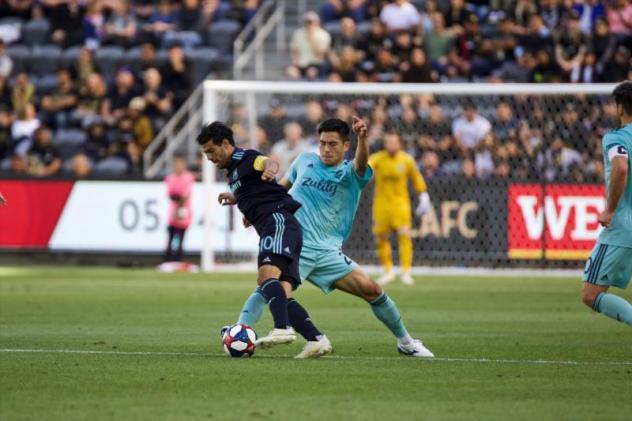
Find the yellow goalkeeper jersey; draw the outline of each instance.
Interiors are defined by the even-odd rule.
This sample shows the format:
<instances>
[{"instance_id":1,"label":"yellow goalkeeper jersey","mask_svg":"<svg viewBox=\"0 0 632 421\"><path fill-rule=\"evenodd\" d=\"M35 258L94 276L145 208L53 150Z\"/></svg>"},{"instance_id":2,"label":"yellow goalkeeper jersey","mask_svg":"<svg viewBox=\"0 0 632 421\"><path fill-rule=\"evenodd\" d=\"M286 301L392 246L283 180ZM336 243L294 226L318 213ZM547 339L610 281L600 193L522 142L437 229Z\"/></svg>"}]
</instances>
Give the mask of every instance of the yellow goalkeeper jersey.
<instances>
[{"instance_id":1,"label":"yellow goalkeeper jersey","mask_svg":"<svg viewBox=\"0 0 632 421\"><path fill-rule=\"evenodd\" d=\"M419 193L426 191L427 187L423 177L417 168L414 159L407 152L399 151L396 155L392 156L384 150L372 154L369 158L369 164L374 171L375 187L373 207L374 211L402 210L407 209L410 213L410 200L407 183L409 178L412 180L415 190Z\"/></svg>"}]
</instances>

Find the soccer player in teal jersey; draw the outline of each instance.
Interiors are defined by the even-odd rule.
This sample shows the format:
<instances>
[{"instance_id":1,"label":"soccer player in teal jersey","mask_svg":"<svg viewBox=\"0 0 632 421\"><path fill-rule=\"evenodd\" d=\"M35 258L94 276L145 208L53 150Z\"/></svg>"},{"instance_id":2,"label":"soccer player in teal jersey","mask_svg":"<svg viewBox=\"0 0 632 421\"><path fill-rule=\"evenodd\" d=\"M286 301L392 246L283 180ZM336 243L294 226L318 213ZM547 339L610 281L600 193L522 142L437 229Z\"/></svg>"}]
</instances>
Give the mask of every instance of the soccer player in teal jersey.
<instances>
[{"instance_id":1,"label":"soccer player in teal jersey","mask_svg":"<svg viewBox=\"0 0 632 421\"><path fill-rule=\"evenodd\" d=\"M350 233L362 190L374 174L368 163L368 149L367 126L361 119L353 116L353 130L358 137L358 144L353 162L343 160L345 153L350 147L350 130L348 124L338 119L330 119L321 123L318 129L320 156L314 153L302 153L293 163L280 184L286 186L293 198L303 205L295 214L303 229L304 241L300 257L300 277L318 287L326 294L336 289L352 294L367 301L376 317L397 337L399 353L417 357L431 357L435 356L420 341L411 337L405 327L395 302L352 260L343 253L341 248ZM239 322L253 326L260 318L266 301L257 288L246 302L240 314ZM298 358L317 357L332 351L330 341L324 336L316 341L308 341Z\"/></svg>"},{"instance_id":2,"label":"soccer player in teal jersey","mask_svg":"<svg viewBox=\"0 0 632 421\"><path fill-rule=\"evenodd\" d=\"M621 128L605 135L602 142L605 165L605 177L607 196L606 210L599 215L599 221L604 227L585 267L584 275L583 302L596 311L616 320L632 326L632 305L621 297L608 293L609 286L615 286L624 290L632 278L632 183L629 176L629 169L632 164L631 158L632 150L632 81L624 81L616 87L613 94L621 124Z\"/></svg>"}]
</instances>

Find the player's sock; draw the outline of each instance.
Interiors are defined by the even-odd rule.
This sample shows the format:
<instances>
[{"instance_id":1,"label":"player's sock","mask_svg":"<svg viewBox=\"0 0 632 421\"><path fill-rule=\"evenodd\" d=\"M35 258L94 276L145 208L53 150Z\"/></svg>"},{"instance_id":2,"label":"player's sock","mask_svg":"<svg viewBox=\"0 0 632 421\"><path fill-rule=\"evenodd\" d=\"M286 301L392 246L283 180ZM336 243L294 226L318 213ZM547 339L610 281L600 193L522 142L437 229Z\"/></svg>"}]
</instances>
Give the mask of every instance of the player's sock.
<instances>
[{"instance_id":1,"label":"player's sock","mask_svg":"<svg viewBox=\"0 0 632 421\"><path fill-rule=\"evenodd\" d=\"M411 237L408 235L399 235L399 248L400 264L404 273L409 273L411 269L413 256L412 241Z\"/></svg>"},{"instance_id":2,"label":"player's sock","mask_svg":"<svg viewBox=\"0 0 632 421\"><path fill-rule=\"evenodd\" d=\"M238 323L248 325L252 327L259 321L262 315L266 302L266 300L261 291L260 287L257 287L249 297L244 304L242 309L240 313Z\"/></svg>"},{"instance_id":3,"label":"player's sock","mask_svg":"<svg viewBox=\"0 0 632 421\"><path fill-rule=\"evenodd\" d=\"M391 251L391 247L388 239L385 240L379 239L377 241L377 254L380 261L386 272L392 271L393 265Z\"/></svg>"},{"instance_id":4,"label":"player's sock","mask_svg":"<svg viewBox=\"0 0 632 421\"><path fill-rule=\"evenodd\" d=\"M598 312L618 321L620 321L628 325L632 325L632 306L629 302L622 298L613 294L605 293L601 292L596 298L593 304L593 309Z\"/></svg>"},{"instance_id":5,"label":"player's sock","mask_svg":"<svg viewBox=\"0 0 632 421\"><path fill-rule=\"evenodd\" d=\"M289 324L288 319L287 298L285 292L278 279L270 278L260 285L260 290L268 305L272 315L274 323L274 327L277 329L287 329Z\"/></svg>"},{"instance_id":6,"label":"player's sock","mask_svg":"<svg viewBox=\"0 0 632 421\"><path fill-rule=\"evenodd\" d=\"M316 341L323 335L316 327L311 320L306 310L293 298L288 298L288 314L290 323L292 327L308 341Z\"/></svg>"},{"instance_id":7,"label":"player's sock","mask_svg":"<svg viewBox=\"0 0 632 421\"><path fill-rule=\"evenodd\" d=\"M400 313L395 303L386 293L382 293L378 298L371 302L370 301L371 308L376 317L396 336L401 343L406 343L411 340L410 336L405 327Z\"/></svg>"}]
</instances>

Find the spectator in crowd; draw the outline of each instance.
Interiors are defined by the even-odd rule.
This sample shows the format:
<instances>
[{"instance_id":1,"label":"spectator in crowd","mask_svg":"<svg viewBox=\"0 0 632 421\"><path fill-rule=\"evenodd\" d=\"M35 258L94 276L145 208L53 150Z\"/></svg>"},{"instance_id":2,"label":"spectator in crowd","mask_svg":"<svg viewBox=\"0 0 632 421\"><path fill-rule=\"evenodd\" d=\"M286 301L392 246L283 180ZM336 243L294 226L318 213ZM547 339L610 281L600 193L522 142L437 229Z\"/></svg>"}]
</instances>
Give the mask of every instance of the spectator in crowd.
<instances>
[{"instance_id":1,"label":"spectator in crowd","mask_svg":"<svg viewBox=\"0 0 632 421\"><path fill-rule=\"evenodd\" d=\"M99 119L105 121L109 121L109 115L107 115L106 101L107 87L105 82L101 74L94 72L88 78L85 85L80 88L77 108L74 110L72 118L76 123L83 127L87 127L92 122Z\"/></svg>"},{"instance_id":2,"label":"spectator in crowd","mask_svg":"<svg viewBox=\"0 0 632 421\"><path fill-rule=\"evenodd\" d=\"M12 90L9 86L6 78L0 76L0 107L3 107L8 110L12 109Z\"/></svg>"},{"instance_id":3,"label":"spectator in crowd","mask_svg":"<svg viewBox=\"0 0 632 421\"><path fill-rule=\"evenodd\" d=\"M34 133L34 137L33 144L28 152L29 174L38 177L46 177L57 174L61 171L62 164L59 152L57 148L52 142L52 137L51 132L47 127L43 126L37 129Z\"/></svg>"},{"instance_id":4,"label":"spectator in crowd","mask_svg":"<svg viewBox=\"0 0 632 421\"><path fill-rule=\"evenodd\" d=\"M8 108L5 106L0 105L0 162L5 159L9 157L10 148L11 144L11 115Z\"/></svg>"},{"instance_id":5,"label":"spectator in crowd","mask_svg":"<svg viewBox=\"0 0 632 421\"><path fill-rule=\"evenodd\" d=\"M476 167L474 161L470 159L466 159L462 161L460 175L463 179L468 180L475 179L476 177Z\"/></svg>"},{"instance_id":6,"label":"spectator in crowd","mask_svg":"<svg viewBox=\"0 0 632 421\"><path fill-rule=\"evenodd\" d=\"M431 151L427 151L422 155L421 162L421 172L425 180L428 182L437 178L441 175L440 172L440 159L437 153Z\"/></svg>"},{"instance_id":7,"label":"spectator in crowd","mask_svg":"<svg viewBox=\"0 0 632 421\"><path fill-rule=\"evenodd\" d=\"M368 35L362 41L360 49L365 53L367 60L372 61L376 59L378 52L384 45L388 41L386 29L385 25L378 19L372 19Z\"/></svg>"},{"instance_id":8,"label":"spectator in crowd","mask_svg":"<svg viewBox=\"0 0 632 421\"><path fill-rule=\"evenodd\" d=\"M83 19L85 12L85 4L80 0L68 0L64 1L54 0L43 0L42 4L44 12L51 24L51 40L55 43L65 48L75 45L79 45L83 43L84 39L83 28Z\"/></svg>"},{"instance_id":9,"label":"spectator in crowd","mask_svg":"<svg viewBox=\"0 0 632 421\"><path fill-rule=\"evenodd\" d=\"M82 48L80 51L76 61L73 68L73 75L76 80L78 86L82 86L86 84L88 80L93 73L98 73L99 69L94 60L93 54L91 50L87 48Z\"/></svg>"},{"instance_id":10,"label":"spectator in crowd","mask_svg":"<svg viewBox=\"0 0 632 421\"><path fill-rule=\"evenodd\" d=\"M105 103L106 114L111 117L110 123L111 123L121 118L126 114L128 106L132 98L133 98L139 94L135 81L135 78L130 69L124 68L120 68L117 72L113 86L109 89Z\"/></svg>"},{"instance_id":11,"label":"spectator in crowd","mask_svg":"<svg viewBox=\"0 0 632 421\"><path fill-rule=\"evenodd\" d=\"M32 84L29 77L26 72L20 72L16 77L11 96L13 109L16 113L23 109L28 104L33 102L35 98L35 87L33 83Z\"/></svg>"},{"instance_id":12,"label":"spectator in crowd","mask_svg":"<svg viewBox=\"0 0 632 421\"><path fill-rule=\"evenodd\" d=\"M327 0L321 5L320 12L320 17L323 23L327 23L334 22L340 20L344 17L345 13L345 5L343 0Z\"/></svg>"},{"instance_id":13,"label":"spectator in crowd","mask_svg":"<svg viewBox=\"0 0 632 421\"><path fill-rule=\"evenodd\" d=\"M140 49L139 59L136 63L132 63L131 66L137 80L143 80L143 75L146 70L157 66L157 58L156 47L150 42L145 42L141 44Z\"/></svg>"},{"instance_id":14,"label":"spectator in crowd","mask_svg":"<svg viewBox=\"0 0 632 421\"><path fill-rule=\"evenodd\" d=\"M206 28L200 25L203 18L201 14L200 0L184 0L178 13L177 27L175 31L166 32L164 42L168 46L179 42L183 48L189 50L197 46L202 43L202 34Z\"/></svg>"},{"instance_id":15,"label":"spectator in crowd","mask_svg":"<svg viewBox=\"0 0 632 421\"><path fill-rule=\"evenodd\" d=\"M305 102L305 110L304 117L299 121L303 130L303 133L309 138L316 139L317 135L317 128L320 123L325 119L325 113L323 107L319 101L315 99L310 99Z\"/></svg>"},{"instance_id":16,"label":"spectator in crowd","mask_svg":"<svg viewBox=\"0 0 632 421\"><path fill-rule=\"evenodd\" d=\"M494 121L493 119L492 131L496 139L503 145L508 139L517 137L518 126L518 122L515 118L511 105L506 101L500 101L496 108L496 115Z\"/></svg>"},{"instance_id":17,"label":"spectator in crowd","mask_svg":"<svg viewBox=\"0 0 632 421\"><path fill-rule=\"evenodd\" d=\"M176 156L173 161L172 165L173 169L172 173L166 176L165 181L170 202L169 211L168 240L164 260L166 262L181 261L183 253L183 245L186 231L192 222L192 213L191 198L195 181L194 175L187 170L187 162L185 158L181 156Z\"/></svg>"},{"instance_id":18,"label":"spectator in crowd","mask_svg":"<svg viewBox=\"0 0 632 421\"><path fill-rule=\"evenodd\" d=\"M465 103L463 115L454 121L452 127L452 132L463 158L472 158L475 151L491 130L491 123L485 118L477 113L476 105L471 101Z\"/></svg>"},{"instance_id":19,"label":"spectator in crowd","mask_svg":"<svg viewBox=\"0 0 632 421\"><path fill-rule=\"evenodd\" d=\"M344 47L351 47L354 49L360 50L363 36L357 31L357 27L352 18L344 17L340 22L340 33L335 35L332 42L332 52L339 54Z\"/></svg>"},{"instance_id":20,"label":"spectator in crowd","mask_svg":"<svg viewBox=\"0 0 632 421\"><path fill-rule=\"evenodd\" d=\"M129 104L128 117L131 121L132 126L131 129L135 144L138 146L140 154L144 152L154 138L154 130L150 120L145 113L146 103L144 98L140 97L134 97Z\"/></svg>"},{"instance_id":21,"label":"spectator in crowd","mask_svg":"<svg viewBox=\"0 0 632 421\"><path fill-rule=\"evenodd\" d=\"M339 55L334 53L330 53L330 62L333 72L337 73L340 76L340 80L344 82L352 82L356 80L357 65L360 61L361 57L357 50L350 46L346 46L342 50Z\"/></svg>"},{"instance_id":22,"label":"spectator in crowd","mask_svg":"<svg viewBox=\"0 0 632 421\"><path fill-rule=\"evenodd\" d=\"M409 31L419 33L421 32L421 16L416 7L407 0L394 0L394 2L390 3L383 7L380 13L380 19L386 26L388 31L392 33L403 31Z\"/></svg>"},{"instance_id":23,"label":"spectator in crowd","mask_svg":"<svg viewBox=\"0 0 632 421\"><path fill-rule=\"evenodd\" d=\"M320 20L318 16L315 12L306 12L304 19L304 24L303 28L297 29L294 33L291 40L290 47L292 58L292 64L288 69L288 76L293 79L304 77L311 79L317 78L320 74L331 45L331 35L320 26Z\"/></svg>"},{"instance_id":24,"label":"spectator in crowd","mask_svg":"<svg viewBox=\"0 0 632 421\"><path fill-rule=\"evenodd\" d=\"M225 18L230 9L230 5L219 0L202 0L201 10L196 30L201 33L204 33L207 28L214 22L216 22Z\"/></svg>"},{"instance_id":25,"label":"spectator in crowd","mask_svg":"<svg viewBox=\"0 0 632 421\"><path fill-rule=\"evenodd\" d=\"M610 33L609 27L606 19L600 18L595 21L595 33L590 39L588 49L595 57L595 73L596 71L598 81L603 80L603 73L607 64L611 62L613 56L616 48L617 42L616 37Z\"/></svg>"},{"instance_id":26,"label":"spectator in crowd","mask_svg":"<svg viewBox=\"0 0 632 421\"><path fill-rule=\"evenodd\" d=\"M429 60L434 66L440 69L446 67L448 60L447 56L452 47L453 43L454 34L445 28L445 17L439 12L435 12L431 15L433 27L432 31L424 35L424 47Z\"/></svg>"},{"instance_id":27,"label":"spectator in crowd","mask_svg":"<svg viewBox=\"0 0 632 421\"><path fill-rule=\"evenodd\" d=\"M106 133L106 129L104 123L100 121L94 121L87 127L87 137L86 141L82 146L83 153L91 160L96 162L107 157L109 152L110 144Z\"/></svg>"},{"instance_id":28,"label":"spectator in crowd","mask_svg":"<svg viewBox=\"0 0 632 421\"><path fill-rule=\"evenodd\" d=\"M10 174L13 176L25 176L29 175L28 170L28 161L26 155L22 155L18 153L14 153L10 158Z\"/></svg>"},{"instance_id":29,"label":"spectator in crowd","mask_svg":"<svg viewBox=\"0 0 632 421\"><path fill-rule=\"evenodd\" d=\"M103 39L105 44L117 44L125 47L129 47L135 44L137 40L137 33L138 27L136 19L131 9L130 0L110 0L111 13L104 26L104 37Z\"/></svg>"},{"instance_id":30,"label":"spectator in crowd","mask_svg":"<svg viewBox=\"0 0 632 421\"><path fill-rule=\"evenodd\" d=\"M84 179L89 178L92 172L92 164L89 158L85 154L82 153L75 155L72 159L70 167L71 175L73 178L80 179Z\"/></svg>"},{"instance_id":31,"label":"spectator in crowd","mask_svg":"<svg viewBox=\"0 0 632 421\"><path fill-rule=\"evenodd\" d=\"M278 142L275 143L271 150L270 157L279 163L279 174L284 174L290 166L293 161L302 153L307 151L309 149L309 145L303 138L303 134L301 126L298 122L292 121L284 125L284 138Z\"/></svg>"},{"instance_id":32,"label":"spectator in crowd","mask_svg":"<svg viewBox=\"0 0 632 421\"><path fill-rule=\"evenodd\" d=\"M603 76L603 82L618 82L627 79L629 76L632 65L630 60L631 56L631 51L627 46L620 45L615 52L612 60L605 65Z\"/></svg>"},{"instance_id":33,"label":"spectator in crowd","mask_svg":"<svg viewBox=\"0 0 632 421\"><path fill-rule=\"evenodd\" d=\"M259 121L258 125L262 127L266 132L272 146L273 145L284 137L284 126L289 122L289 119L286 115L285 109L281 101L274 97L270 102L270 109L269 113L262 117Z\"/></svg>"},{"instance_id":34,"label":"spectator in crowd","mask_svg":"<svg viewBox=\"0 0 632 421\"><path fill-rule=\"evenodd\" d=\"M160 0L158 4L149 17L146 24L142 27L145 34L145 39L156 45L162 42L165 34L169 32L177 29L177 25L178 17L174 6L170 0Z\"/></svg>"},{"instance_id":35,"label":"spectator in crowd","mask_svg":"<svg viewBox=\"0 0 632 421\"><path fill-rule=\"evenodd\" d=\"M579 16L576 11L573 11L568 18L567 22L564 27L559 30L555 37L555 56L557 64L569 79L575 77L570 73L579 72L586 50L587 38L581 31L579 25Z\"/></svg>"},{"instance_id":36,"label":"spectator in crowd","mask_svg":"<svg viewBox=\"0 0 632 421\"><path fill-rule=\"evenodd\" d=\"M89 0L87 4L86 11L82 21L83 35L86 47L92 50L96 49L100 46L105 34L105 17L103 11L103 2L100 0Z\"/></svg>"},{"instance_id":37,"label":"spectator in crowd","mask_svg":"<svg viewBox=\"0 0 632 421\"><path fill-rule=\"evenodd\" d=\"M22 108L17 111L17 117L13 122L11 126L11 145L10 149L14 152L20 155L26 155L31 146L34 133L41 125L40 121L36 116L36 107L30 102L25 104Z\"/></svg>"},{"instance_id":38,"label":"spectator in crowd","mask_svg":"<svg viewBox=\"0 0 632 421\"><path fill-rule=\"evenodd\" d=\"M69 123L72 112L77 105L78 101L78 94L73 83L70 71L66 69L61 69L57 71L57 85L50 94L44 95L41 100L40 105L42 113L45 117L47 125L54 129L61 128L65 128Z\"/></svg>"},{"instance_id":39,"label":"spectator in crowd","mask_svg":"<svg viewBox=\"0 0 632 421\"><path fill-rule=\"evenodd\" d=\"M153 122L155 129L158 130L163 126L172 110L174 94L163 85L160 72L155 68L150 68L144 71L144 90L143 97L146 104L145 113Z\"/></svg>"},{"instance_id":40,"label":"spectator in crowd","mask_svg":"<svg viewBox=\"0 0 632 421\"><path fill-rule=\"evenodd\" d=\"M177 108L185 101L192 89L193 84L189 74L189 66L185 58L182 45L178 42L173 42L168 48L168 59L164 66L160 69L162 78L166 89L172 92L174 96L174 107Z\"/></svg>"},{"instance_id":41,"label":"spectator in crowd","mask_svg":"<svg viewBox=\"0 0 632 421\"><path fill-rule=\"evenodd\" d=\"M632 2L629 0L613 0L607 9L607 17L611 32L616 36L620 45L625 45L630 46L632 43Z\"/></svg>"},{"instance_id":42,"label":"spectator in crowd","mask_svg":"<svg viewBox=\"0 0 632 421\"><path fill-rule=\"evenodd\" d=\"M10 76L13 68L13 61L6 52L6 47L4 42L0 37L0 77L5 79Z\"/></svg>"},{"instance_id":43,"label":"spectator in crowd","mask_svg":"<svg viewBox=\"0 0 632 421\"><path fill-rule=\"evenodd\" d=\"M245 25L253 18L256 13L260 0L233 0L231 4L231 8L227 13L227 17L231 19L239 22L243 25Z\"/></svg>"},{"instance_id":44,"label":"spectator in crowd","mask_svg":"<svg viewBox=\"0 0 632 421\"><path fill-rule=\"evenodd\" d=\"M400 78L401 82L412 83L428 83L437 81L438 77L437 73L433 71L426 59L426 54L422 48L415 48L411 51L409 60L405 61L400 64Z\"/></svg>"}]
</instances>

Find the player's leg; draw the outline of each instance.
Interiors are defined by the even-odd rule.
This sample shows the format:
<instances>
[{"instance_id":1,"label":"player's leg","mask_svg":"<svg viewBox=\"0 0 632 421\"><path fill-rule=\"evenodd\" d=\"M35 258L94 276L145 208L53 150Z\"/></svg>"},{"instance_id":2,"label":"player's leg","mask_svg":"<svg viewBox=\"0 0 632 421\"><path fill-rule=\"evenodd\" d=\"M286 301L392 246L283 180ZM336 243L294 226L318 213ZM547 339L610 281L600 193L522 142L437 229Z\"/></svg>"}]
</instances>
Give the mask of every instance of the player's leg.
<instances>
[{"instance_id":1,"label":"player's leg","mask_svg":"<svg viewBox=\"0 0 632 421\"><path fill-rule=\"evenodd\" d=\"M404 324L399 310L396 304L383 290L378 284L371 280L365 272L359 268L356 268L334 284L335 288L361 298L369 303L374 314L393 334L397 339L399 352L408 355L422 357L433 357L432 352L423 346L422 342L411 337Z\"/></svg>"},{"instance_id":2,"label":"player's leg","mask_svg":"<svg viewBox=\"0 0 632 421\"><path fill-rule=\"evenodd\" d=\"M173 261L173 254L174 254L172 245L174 236L174 232L175 228L171 226L168 226L168 240L166 248L165 253L164 261L166 262Z\"/></svg>"},{"instance_id":3,"label":"player's leg","mask_svg":"<svg viewBox=\"0 0 632 421\"><path fill-rule=\"evenodd\" d=\"M175 235L177 239L177 246L175 256L175 261L179 261L178 262L182 260L183 250L183 246L186 230L185 228L177 228L175 234Z\"/></svg>"},{"instance_id":4,"label":"player's leg","mask_svg":"<svg viewBox=\"0 0 632 421\"><path fill-rule=\"evenodd\" d=\"M616 320L632 326L632 305L624 299L608 292L609 286L616 286L622 289L626 288L632 276L632 249L603 244L597 244L593 250L593 252L586 265L583 278L584 282L582 297L583 302L597 312Z\"/></svg>"},{"instance_id":5,"label":"player's leg","mask_svg":"<svg viewBox=\"0 0 632 421\"><path fill-rule=\"evenodd\" d=\"M409 285L413 285L414 281L411 275L411 271L413 256L413 249L412 242L411 229L410 224L406 226L400 226L397 230L399 246L400 265L402 269L401 279L404 284Z\"/></svg>"},{"instance_id":6,"label":"player's leg","mask_svg":"<svg viewBox=\"0 0 632 421\"><path fill-rule=\"evenodd\" d=\"M373 212L373 232L375 237L376 247L376 253L383 268L384 273L378 281L381 284L385 284L391 282L395 279L395 274L393 268L392 252L389 237L391 229L389 214L386 210L374 209Z\"/></svg>"}]
</instances>

